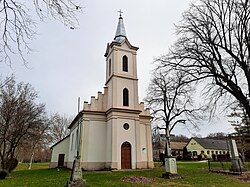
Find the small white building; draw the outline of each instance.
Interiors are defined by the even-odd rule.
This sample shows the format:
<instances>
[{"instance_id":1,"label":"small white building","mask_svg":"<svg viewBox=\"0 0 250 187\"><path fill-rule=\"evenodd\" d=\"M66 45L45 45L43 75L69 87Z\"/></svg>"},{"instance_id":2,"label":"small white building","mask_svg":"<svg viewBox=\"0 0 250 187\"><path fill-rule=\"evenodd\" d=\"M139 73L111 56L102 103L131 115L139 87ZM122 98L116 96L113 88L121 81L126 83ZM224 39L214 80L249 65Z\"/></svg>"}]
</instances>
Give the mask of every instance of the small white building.
<instances>
[{"instance_id":1,"label":"small white building","mask_svg":"<svg viewBox=\"0 0 250 187\"><path fill-rule=\"evenodd\" d=\"M138 47L134 46L127 40L123 19L120 15L114 40L108 45L105 53L106 61L106 81L104 89L104 93L98 92L97 98L91 97L90 103L84 102L83 110L77 115L69 127L70 131L70 135L52 147L52 155L50 167L64 166L72 169L73 162L77 154L77 150L79 150L81 165L84 170L120 169L153 168L152 137L151 139L151 120L150 111L144 108L144 104L138 101L137 59L136 58Z\"/></svg>"}]
</instances>

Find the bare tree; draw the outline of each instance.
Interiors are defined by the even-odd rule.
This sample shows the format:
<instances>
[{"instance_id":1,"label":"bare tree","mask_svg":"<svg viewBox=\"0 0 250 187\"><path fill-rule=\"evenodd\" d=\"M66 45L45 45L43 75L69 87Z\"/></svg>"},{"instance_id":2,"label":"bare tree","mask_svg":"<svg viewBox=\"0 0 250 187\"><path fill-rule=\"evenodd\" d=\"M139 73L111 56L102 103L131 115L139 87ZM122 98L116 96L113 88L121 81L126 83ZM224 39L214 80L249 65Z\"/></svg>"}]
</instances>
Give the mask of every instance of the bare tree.
<instances>
[{"instance_id":1,"label":"bare tree","mask_svg":"<svg viewBox=\"0 0 250 187\"><path fill-rule=\"evenodd\" d=\"M231 107L231 113L228 115L229 121L234 128L235 132L231 133L230 136L234 138L237 142L238 148L240 150L243 163L245 160L245 155L248 150L249 150L250 144L250 126L249 119L246 114L244 109L243 109L239 103L235 103L235 105Z\"/></svg>"},{"instance_id":2,"label":"bare tree","mask_svg":"<svg viewBox=\"0 0 250 187\"><path fill-rule=\"evenodd\" d=\"M45 106L42 104L36 104L35 100L37 97L37 92L35 92L31 85L22 83L17 84L14 79L8 82L5 86L0 89L0 148L1 168L5 170L5 165L8 160L16 157L16 151L19 145L24 141L32 140L36 136L38 132L42 132L45 126L46 126L44 122L46 118L45 111Z\"/></svg>"},{"instance_id":3,"label":"bare tree","mask_svg":"<svg viewBox=\"0 0 250 187\"><path fill-rule=\"evenodd\" d=\"M218 132L214 133L210 133L205 137L208 138L217 139L221 140L225 140L227 138L227 134L223 132Z\"/></svg>"},{"instance_id":4,"label":"bare tree","mask_svg":"<svg viewBox=\"0 0 250 187\"><path fill-rule=\"evenodd\" d=\"M39 131L34 131L32 135L32 139L30 141L30 147L31 153L30 160L28 168L30 170L32 167L32 165L35 153L36 148L41 147L41 145L43 145L48 133L49 128L49 124L48 120L44 120L43 123L44 124L40 127Z\"/></svg>"},{"instance_id":5,"label":"bare tree","mask_svg":"<svg viewBox=\"0 0 250 187\"><path fill-rule=\"evenodd\" d=\"M69 131L68 127L70 124L72 120L72 117L68 117L65 115L61 115L57 113L51 115L50 126L48 136L49 134L49 140L51 140L47 143L52 144L50 143L54 144L66 137L69 133Z\"/></svg>"},{"instance_id":6,"label":"bare tree","mask_svg":"<svg viewBox=\"0 0 250 187\"><path fill-rule=\"evenodd\" d=\"M34 16L37 15L39 20L42 21L47 18L51 18L58 19L73 30L77 23L76 14L82 10L82 7L73 0L33 0L33 7L32 2L20 0L0 0L0 33L1 37L0 48L0 62L4 62L10 65L12 56L17 54L21 57L24 62L26 62L25 58L25 54L31 52L30 43L34 38L36 33L36 25L37 21Z\"/></svg>"},{"instance_id":7,"label":"bare tree","mask_svg":"<svg viewBox=\"0 0 250 187\"><path fill-rule=\"evenodd\" d=\"M187 136L183 135L179 134L181 135L177 135L171 136L171 141L180 142L188 142L190 140Z\"/></svg>"},{"instance_id":8,"label":"bare tree","mask_svg":"<svg viewBox=\"0 0 250 187\"><path fill-rule=\"evenodd\" d=\"M152 137L153 149L160 149L160 145L161 137L159 136L161 136L159 128L156 126L154 128L153 126L152 133Z\"/></svg>"},{"instance_id":9,"label":"bare tree","mask_svg":"<svg viewBox=\"0 0 250 187\"><path fill-rule=\"evenodd\" d=\"M154 71L153 77L150 84L147 92L147 96L145 100L146 103L152 111L154 119L158 123L157 128L165 130L166 136L166 142L165 153L166 157L171 156L171 152L169 149L170 144L169 140L171 132L178 123L186 124L190 123L197 127L197 123L201 118L200 112L202 111L201 108L195 108L193 98L195 89L189 84L185 84L189 77L184 72L171 70L167 71L163 67L163 69L159 68ZM162 121L163 125L159 125Z\"/></svg>"},{"instance_id":10,"label":"bare tree","mask_svg":"<svg viewBox=\"0 0 250 187\"><path fill-rule=\"evenodd\" d=\"M222 98L228 107L233 101L237 100L242 104L249 118L250 116L250 106L249 102L250 88L250 0L199 0L191 5L190 9L183 14L183 21L177 27L178 39L171 50L171 53L159 59L163 66L167 67L171 67L187 73L191 76L193 81L199 81L206 85L203 93L207 95L210 100L209 105L213 106L212 111L216 110L216 105Z\"/></svg>"}]
</instances>

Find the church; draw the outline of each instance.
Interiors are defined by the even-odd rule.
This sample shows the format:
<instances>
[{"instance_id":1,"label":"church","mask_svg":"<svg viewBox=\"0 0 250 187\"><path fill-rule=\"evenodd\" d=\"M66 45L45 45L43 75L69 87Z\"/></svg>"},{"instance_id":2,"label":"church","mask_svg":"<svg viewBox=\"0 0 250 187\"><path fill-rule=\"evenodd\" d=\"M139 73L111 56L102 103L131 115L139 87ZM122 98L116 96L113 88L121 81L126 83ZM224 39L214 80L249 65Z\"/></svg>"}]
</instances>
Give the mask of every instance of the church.
<instances>
[{"instance_id":1,"label":"church","mask_svg":"<svg viewBox=\"0 0 250 187\"><path fill-rule=\"evenodd\" d=\"M114 40L107 44L105 55L106 61L106 80L103 93L99 91L96 98L92 96L90 102L84 102L83 108L74 119L69 126L70 134L62 140L51 147L52 151L52 155L50 165L51 168L58 167L65 167L72 168L75 157L80 156L80 164L83 170L107 170L132 169L153 168L152 138L151 135L151 118L149 109L145 109L144 104L138 102L138 88L137 65L137 60L136 55L139 48L132 45L127 38L122 16L120 14Z\"/></svg>"}]
</instances>

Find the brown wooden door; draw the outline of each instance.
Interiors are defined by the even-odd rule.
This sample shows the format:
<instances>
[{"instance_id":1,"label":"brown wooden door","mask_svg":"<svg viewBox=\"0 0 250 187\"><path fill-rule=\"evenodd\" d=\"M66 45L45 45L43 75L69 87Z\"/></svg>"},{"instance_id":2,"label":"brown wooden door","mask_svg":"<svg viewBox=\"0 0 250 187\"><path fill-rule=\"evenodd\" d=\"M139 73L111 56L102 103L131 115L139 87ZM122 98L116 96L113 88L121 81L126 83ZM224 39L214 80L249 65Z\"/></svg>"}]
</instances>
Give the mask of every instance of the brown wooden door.
<instances>
[{"instance_id":1,"label":"brown wooden door","mask_svg":"<svg viewBox=\"0 0 250 187\"><path fill-rule=\"evenodd\" d=\"M58 167L63 167L64 165L64 160L65 154L59 154L58 161Z\"/></svg>"},{"instance_id":2,"label":"brown wooden door","mask_svg":"<svg viewBox=\"0 0 250 187\"><path fill-rule=\"evenodd\" d=\"M121 151L121 169L131 169L131 144L129 142L125 142L122 144Z\"/></svg>"}]
</instances>

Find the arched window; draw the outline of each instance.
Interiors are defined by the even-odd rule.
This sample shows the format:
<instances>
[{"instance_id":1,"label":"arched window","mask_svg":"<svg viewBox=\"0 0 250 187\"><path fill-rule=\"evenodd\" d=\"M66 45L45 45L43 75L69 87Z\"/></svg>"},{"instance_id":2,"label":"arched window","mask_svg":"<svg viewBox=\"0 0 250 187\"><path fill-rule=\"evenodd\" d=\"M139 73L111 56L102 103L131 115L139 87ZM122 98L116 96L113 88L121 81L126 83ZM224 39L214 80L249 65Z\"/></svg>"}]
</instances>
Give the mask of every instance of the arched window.
<instances>
[{"instance_id":1,"label":"arched window","mask_svg":"<svg viewBox=\"0 0 250 187\"><path fill-rule=\"evenodd\" d=\"M123 91L123 106L129 106L129 92L127 88L124 88Z\"/></svg>"},{"instance_id":2,"label":"arched window","mask_svg":"<svg viewBox=\"0 0 250 187\"><path fill-rule=\"evenodd\" d=\"M126 55L124 55L122 59L122 67L123 71L128 72L128 59Z\"/></svg>"},{"instance_id":3,"label":"arched window","mask_svg":"<svg viewBox=\"0 0 250 187\"><path fill-rule=\"evenodd\" d=\"M109 67L108 65L109 76L111 73L111 59L109 59Z\"/></svg>"}]
</instances>

